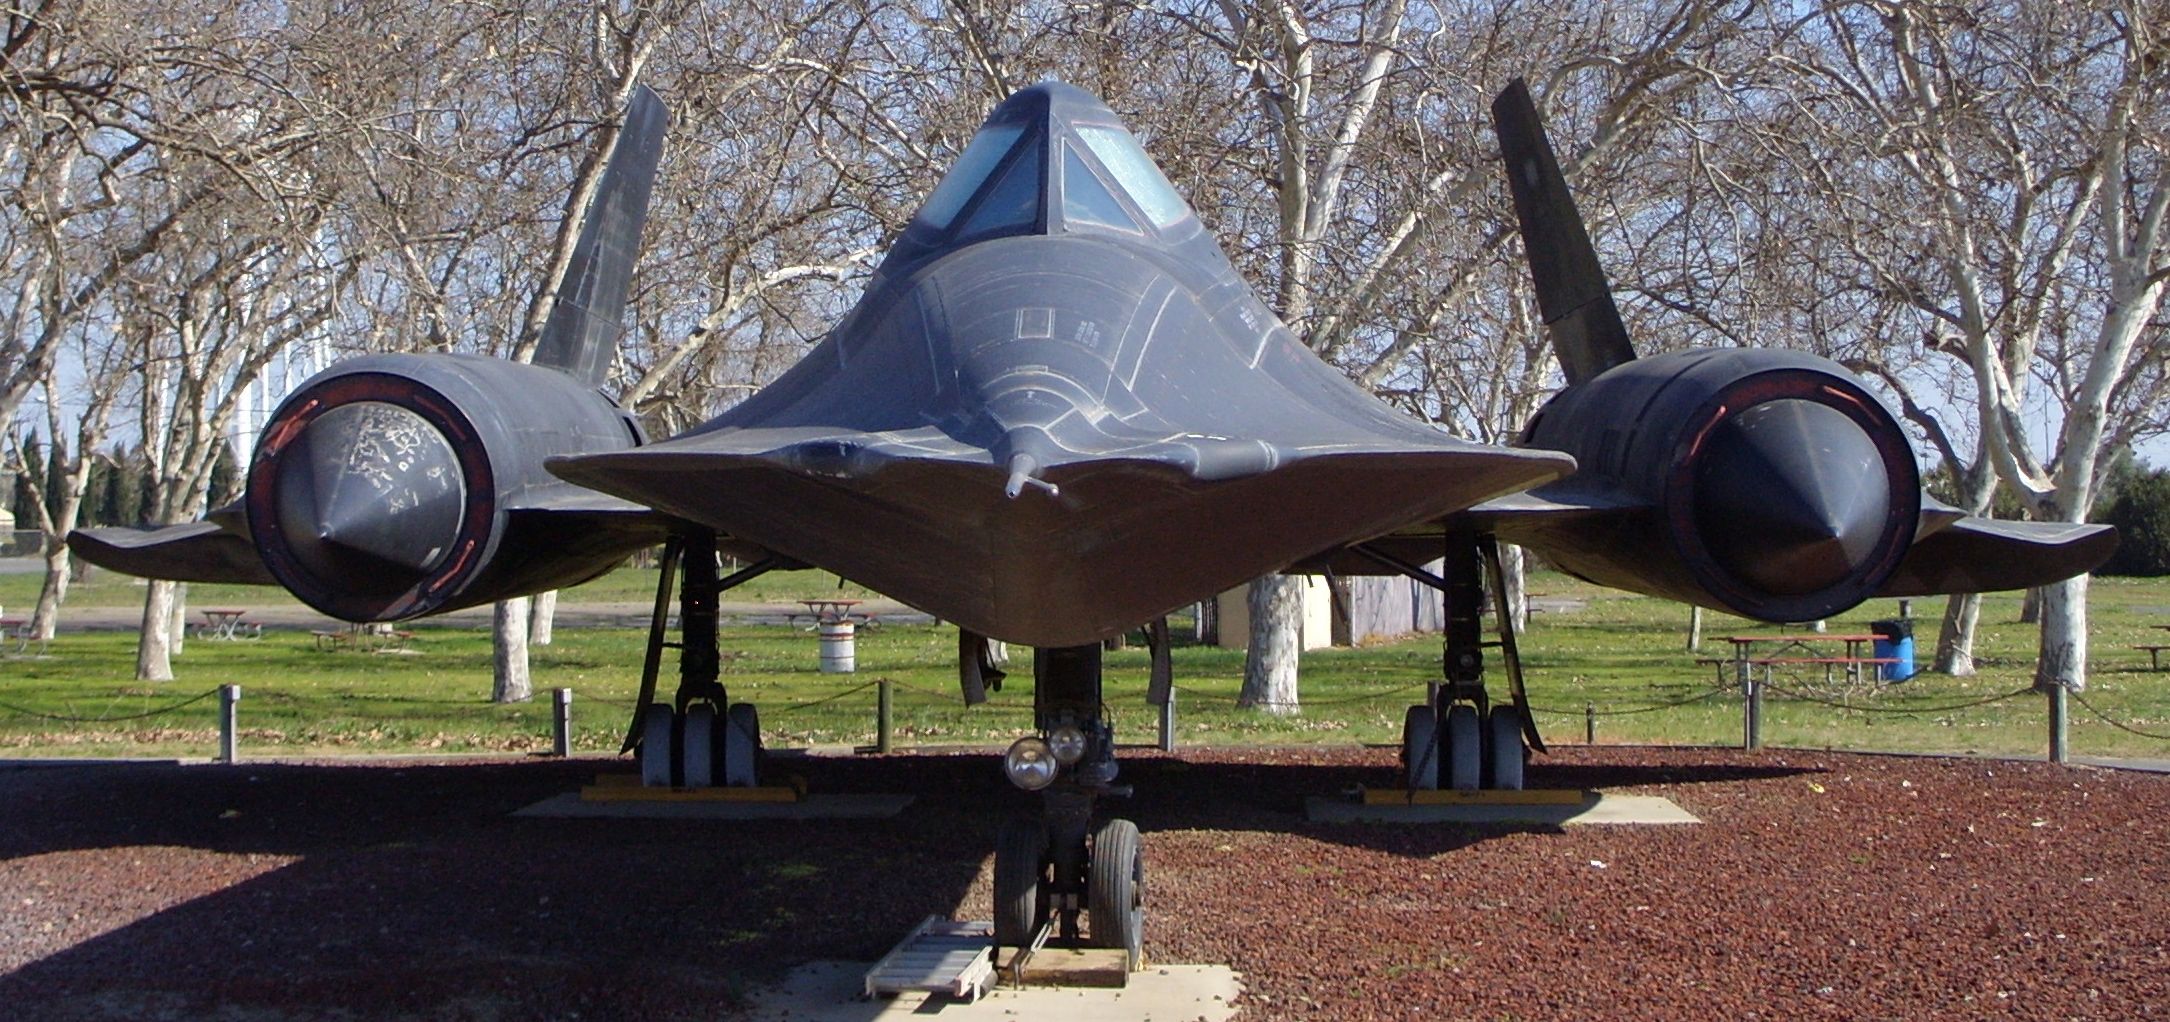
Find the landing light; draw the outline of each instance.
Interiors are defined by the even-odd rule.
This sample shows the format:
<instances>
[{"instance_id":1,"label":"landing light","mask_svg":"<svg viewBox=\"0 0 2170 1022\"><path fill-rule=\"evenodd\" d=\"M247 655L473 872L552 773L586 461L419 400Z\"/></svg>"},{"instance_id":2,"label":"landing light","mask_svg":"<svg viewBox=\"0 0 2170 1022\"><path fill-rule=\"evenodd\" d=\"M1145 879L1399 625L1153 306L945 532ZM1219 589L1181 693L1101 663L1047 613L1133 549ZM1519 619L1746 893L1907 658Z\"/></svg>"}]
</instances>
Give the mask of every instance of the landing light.
<instances>
[{"instance_id":1,"label":"landing light","mask_svg":"<svg viewBox=\"0 0 2170 1022\"><path fill-rule=\"evenodd\" d=\"M1058 771L1058 764L1053 751L1047 741L1034 735L1018 739L1005 753L1004 770L1010 781L1023 790L1035 791L1045 788L1053 782Z\"/></svg>"},{"instance_id":2,"label":"landing light","mask_svg":"<svg viewBox=\"0 0 2170 1022\"><path fill-rule=\"evenodd\" d=\"M1048 736L1047 743L1056 761L1061 765L1066 767L1075 765L1083 758L1087 749L1087 739L1085 733L1077 727L1070 725L1064 725L1053 730Z\"/></svg>"}]
</instances>

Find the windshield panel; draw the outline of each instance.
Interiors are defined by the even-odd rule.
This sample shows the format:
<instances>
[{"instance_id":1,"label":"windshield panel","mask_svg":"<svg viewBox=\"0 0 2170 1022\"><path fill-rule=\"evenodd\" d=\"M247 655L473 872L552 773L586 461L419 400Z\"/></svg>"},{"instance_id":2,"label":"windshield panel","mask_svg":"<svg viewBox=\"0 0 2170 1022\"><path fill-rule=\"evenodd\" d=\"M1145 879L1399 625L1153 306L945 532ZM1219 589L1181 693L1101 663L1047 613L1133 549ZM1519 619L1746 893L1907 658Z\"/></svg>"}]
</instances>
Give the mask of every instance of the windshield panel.
<instances>
[{"instance_id":1,"label":"windshield panel","mask_svg":"<svg viewBox=\"0 0 2170 1022\"><path fill-rule=\"evenodd\" d=\"M1090 170L1074 149L1066 145L1063 174L1063 216L1067 223L1088 223L1136 233L1140 228L1115 197Z\"/></svg>"},{"instance_id":2,"label":"windshield panel","mask_svg":"<svg viewBox=\"0 0 2170 1022\"><path fill-rule=\"evenodd\" d=\"M982 128L973 138L954 164L922 206L919 216L922 221L938 229L947 227L967 200L975 193L1023 131L1021 125L996 125Z\"/></svg>"},{"instance_id":3,"label":"windshield panel","mask_svg":"<svg viewBox=\"0 0 2170 1022\"><path fill-rule=\"evenodd\" d=\"M1187 205L1128 131L1120 127L1110 127L1076 124L1076 132L1142 211L1158 226L1167 227L1184 219L1189 213Z\"/></svg>"}]
</instances>

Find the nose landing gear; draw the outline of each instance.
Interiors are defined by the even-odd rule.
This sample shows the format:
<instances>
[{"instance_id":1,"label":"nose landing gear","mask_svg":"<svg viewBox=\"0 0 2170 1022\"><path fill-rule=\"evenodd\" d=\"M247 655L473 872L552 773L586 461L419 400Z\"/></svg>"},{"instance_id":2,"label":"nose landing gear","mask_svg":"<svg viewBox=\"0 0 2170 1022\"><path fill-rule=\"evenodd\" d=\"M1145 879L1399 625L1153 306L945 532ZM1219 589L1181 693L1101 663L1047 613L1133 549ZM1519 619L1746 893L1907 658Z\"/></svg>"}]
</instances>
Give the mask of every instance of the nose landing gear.
<instances>
[{"instance_id":1,"label":"nose landing gear","mask_svg":"<svg viewBox=\"0 0 2170 1022\"><path fill-rule=\"evenodd\" d=\"M1004 759L1005 771L1014 784L1042 795L1042 814L1006 820L997 837L994 870L995 937L998 948L1013 948L1011 963L1021 962L1048 940L1123 950L1129 970L1142 968L1145 906L1145 871L1139 830L1129 820L1113 819L1091 826L1097 798L1128 795L1131 789L1113 783L1118 773L1112 731L1104 721L1101 703L1101 646L1035 649L1035 717L1041 733L1018 740Z\"/></svg>"}]
</instances>

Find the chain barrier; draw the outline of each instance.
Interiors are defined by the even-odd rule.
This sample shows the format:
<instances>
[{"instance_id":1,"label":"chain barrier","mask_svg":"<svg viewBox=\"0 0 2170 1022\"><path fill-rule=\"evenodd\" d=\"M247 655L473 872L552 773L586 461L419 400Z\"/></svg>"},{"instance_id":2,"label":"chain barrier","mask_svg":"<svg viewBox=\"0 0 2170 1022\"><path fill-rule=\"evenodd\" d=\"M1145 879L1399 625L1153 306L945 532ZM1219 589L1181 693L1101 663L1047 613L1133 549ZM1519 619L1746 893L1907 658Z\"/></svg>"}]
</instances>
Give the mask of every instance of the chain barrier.
<instances>
[{"instance_id":1,"label":"chain barrier","mask_svg":"<svg viewBox=\"0 0 2170 1022\"><path fill-rule=\"evenodd\" d=\"M216 696L220 690L215 688L201 694L161 708L141 713L106 717L81 717L40 712L0 701L0 709L17 715L59 722L78 723L105 723L138 720L163 715Z\"/></svg>"},{"instance_id":2,"label":"chain barrier","mask_svg":"<svg viewBox=\"0 0 2170 1022\"><path fill-rule=\"evenodd\" d=\"M1596 710L1589 707L1570 710L1541 707L1533 704L1528 707L1532 712L1558 716L1581 717L1593 716L1600 717L1628 716L1675 708L1709 700L1728 694L1730 690L1715 689L1675 701L1622 709Z\"/></svg>"},{"instance_id":3,"label":"chain barrier","mask_svg":"<svg viewBox=\"0 0 2170 1022\"><path fill-rule=\"evenodd\" d=\"M932 690L892 680L892 685L899 690L915 693L937 699L946 700L958 697L958 693ZM991 699L979 705L982 708L1015 712L1032 712L1033 707L1024 703Z\"/></svg>"},{"instance_id":4,"label":"chain barrier","mask_svg":"<svg viewBox=\"0 0 2170 1022\"><path fill-rule=\"evenodd\" d=\"M1262 701L1237 704L1246 707L1267 707L1278 706L1319 707L1348 705L1373 701L1426 687L1430 682L1420 682L1388 689L1382 689L1355 696L1328 700ZM1205 699L1225 698L1222 693L1211 693L1180 685L1172 685L1174 691Z\"/></svg>"},{"instance_id":5,"label":"chain barrier","mask_svg":"<svg viewBox=\"0 0 2170 1022\"><path fill-rule=\"evenodd\" d=\"M2170 741L2170 735L2152 733L2138 729L2112 718L2089 702L2082 693L2076 690L2068 690L2068 694L2083 707L2103 722L2119 730L2138 736L2155 740Z\"/></svg>"},{"instance_id":6,"label":"chain barrier","mask_svg":"<svg viewBox=\"0 0 2170 1022\"><path fill-rule=\"evenodd\" d=\"M772 716L782 716L796 711L837 701L849 696L877 687L881 682L876 680L814 700L792 704L769 711Z\"/></svg>"},{"instance_id":7,"label":"chain barrier","mask_svg":"<svg viewBox=\"0 0 2170 1022\"><path fill-rule=\"evenodd\" d=\"M1790 690L1765 681L1764 688L1778 696L1855 712L1906 715L1942 713L1991 705L2029 694L2035 691L2031 685L2005 693L1967 702L1931 707L1884 707L1859 705L1817 696L1805 691Z\"/></svg>"}]
</instances>

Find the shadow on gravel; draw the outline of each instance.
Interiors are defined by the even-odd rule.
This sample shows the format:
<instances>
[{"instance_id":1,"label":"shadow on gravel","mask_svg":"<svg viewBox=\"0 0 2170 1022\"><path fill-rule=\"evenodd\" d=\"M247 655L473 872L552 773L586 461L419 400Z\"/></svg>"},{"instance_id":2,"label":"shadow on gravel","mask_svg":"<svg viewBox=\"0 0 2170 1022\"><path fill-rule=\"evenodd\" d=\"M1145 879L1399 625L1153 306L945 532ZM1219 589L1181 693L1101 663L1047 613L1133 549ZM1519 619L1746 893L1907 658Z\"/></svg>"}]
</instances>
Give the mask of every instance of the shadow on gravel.
<instances>
[{"instance_id":1,"label":"shadow on gravel","mask_svg":"<svg viewBox=\"0 0 2170 1022\"><path fill-rule=\"evenodd\" d=\"M992 754L772 759L773 772L802 775L816 792L910 792L918 798L898 819L877 821L526 820L508 814L629 762L544 760L476 765L161 765L1 772L0 882L17 859L51 856L16 871L18 884L55 887L86 907L86 935L113 925L95 914L199 870L251 878L91 937L53 941L57 949L0 978L0 1002L9 1018L706 1018L739 1002L739 990L811 959L873 960L926 914L951 915L972 893L1004 816L1038 812L1038 800L1007 785ZM1176 756L1126 751L1122 779L1137 795L1103 805L1149 832L1212 830L1286 832L1409 856L1434 856L1514 831L1514 827L1332 827L1303 821L1305 797L1394 783L1391 751L1205 751ZM1532 786L1607 787L1748 779L1804 772L1783 767L1546 765L1533 766ZM293 859L260 873L247 855Z\"/></svg>"},{"instance_id":2,"label":"shadow on gravel","mask_svg":"<svg viewBox=\"0 0 2170 1022\"><path fill-rule=\"evenodd\" d=\"M0 1014L10 1018L709 1018L738 1001L738 990L808 959L872 960L926 914L950 914L963 899L992 847L993 818L970 807L1009 791L984 758L933 757L876 771L861 763L779 761L823 790L920 790L922 800L896 821L521 820L507 813L590 779L597 762L471 766L269 766L27 771L0 777L0 798L12 819L0 835L0 860L54 854L31 868L92 906L171 881L165 871L203 869L222 860L190 851L299 857L293 862L59 950L0 978ZM128 855L60 855L123 848Z\"/></svg>"}]
</instances>

